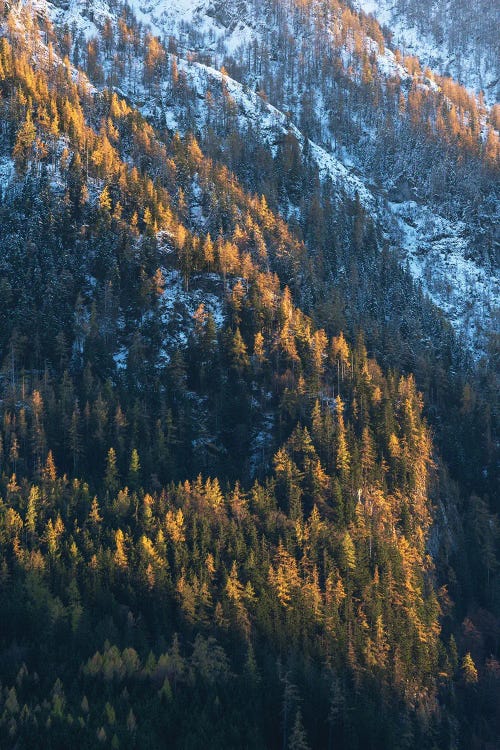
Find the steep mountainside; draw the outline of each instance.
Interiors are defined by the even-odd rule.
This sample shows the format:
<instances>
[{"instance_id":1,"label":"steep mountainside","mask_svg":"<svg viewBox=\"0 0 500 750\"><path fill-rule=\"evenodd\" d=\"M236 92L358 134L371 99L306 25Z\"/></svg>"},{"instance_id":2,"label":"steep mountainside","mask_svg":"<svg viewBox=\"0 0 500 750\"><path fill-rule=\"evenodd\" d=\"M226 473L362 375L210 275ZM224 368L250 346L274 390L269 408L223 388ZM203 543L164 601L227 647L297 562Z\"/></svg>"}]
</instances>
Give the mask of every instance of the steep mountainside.
<instances>
[{"instance_id":1,"label":"steep mountainside","mask_svg":"<svg viewBox=\"0 0 500 750\"><path fill-rule=\"evenodd\" d=\"M421 70L418 62L387 50L377 22L336 2L167 2L133 8L116 3L3 4L0 0L0 286L3 303L0 314L0 746L9 750L87 748L357 748L494 749L500 735L500 650L497 385L493 326L498 139L496 115L456 84ZM441 308L425 295L419 277Z\"/></svg>"},{"instance_id":2,"label":"steep mountainside","mask_svg":"<svg viewBox=\"0 0 500 750\"><path fill-rule=\"evenodd\" d=\"M500 72L499 9L497 5L486 0L465 1L461 0L426 0L415 2L404 0L359 0L355 5L368 13L372 13L386 29L395 45L408 53L417 55L423 63L443 74L450 75L467 87L483 92L487 101L494 106L500 99Z\"/></svg>"},{"instance_id":3,"label":"steep mountainside","mask_svg":"<svg viewBox=\"0 0 500 750\"><path fill-rule=\"evenodd\" d=\"M475 358L485 353L498 309L499 291L498 264L498 194L490 171L498 156L498 111L490 112L456 83L421 70L417 59L394 54L385 46L383 34L375 22L335 2L298 4L293 0L270 5L254 0L231 6L214 0L197 3L177 1L134 7L140 21L149 23L162 39L174 38L177 51L188 83L200 101L192 103L190 126L204 132L208 110L201 104L209 88L220 86L220 75L213 70L226 66L229 91L238 109L240 132L289 128L298 139L303 153L305 143L323 178L332 178L337 190L359 193L362 205L375 218L386 243L397 250L422 288L444 313ZM116 20L116 13L103 2L88 12L85 3L74 3L60 11L43 5L60 26L66 22L76 39L78 29L88 38L100 31L107 16ZM166 120L167 126L183 129L184 124L173 117L160 88L148 91L146 114L157 110ZM137 96L137 78L120 80L120 89L128 96ZM261 123L263 104L248 91L260 91L273 106ZM294 211L287 200L280 208L287 217Z\"/></svg>"}]
</instances>

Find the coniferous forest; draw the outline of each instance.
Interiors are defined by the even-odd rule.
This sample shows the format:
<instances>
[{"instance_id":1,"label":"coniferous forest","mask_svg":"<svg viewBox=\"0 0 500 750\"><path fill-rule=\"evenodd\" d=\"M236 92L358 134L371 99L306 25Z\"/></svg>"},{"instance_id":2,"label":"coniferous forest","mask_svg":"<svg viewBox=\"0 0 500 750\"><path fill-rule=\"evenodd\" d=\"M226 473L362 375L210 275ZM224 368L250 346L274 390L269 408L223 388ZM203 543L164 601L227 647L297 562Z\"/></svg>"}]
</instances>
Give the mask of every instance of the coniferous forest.
<instances>
[{"instance_id":1,"label":"coniferous forest","mask_svg":"<svg viewBox=\"0 0 500 750\"><path fill-rule=\"evenodd\" d=\"M383 217L396 192L411 191L415 206L431 207L470 238L467 259L493 279L497 266L499 110L459 84L396 52L389 58L410 76L385 70L379 60L390 40L375 20L347 3L291 0L243 3L257 30L263 17L268 31L229 53L202 28L185 22L178 37L151 32L141 8L85 2L62 24L68 4L0 2L0 747L7 750L264 748L288 750L494 750L500 741L500 605L498 459L498 339L494 336L493 295L462 305L483 320L465 333L450 313L454 291L440 307L404 254L403 232ZM358 167L341 179L321 160L327 144L336 157L349 148ZM215 5L207 16L227 30L243 9Z\"/></svg>"}]
</instances>

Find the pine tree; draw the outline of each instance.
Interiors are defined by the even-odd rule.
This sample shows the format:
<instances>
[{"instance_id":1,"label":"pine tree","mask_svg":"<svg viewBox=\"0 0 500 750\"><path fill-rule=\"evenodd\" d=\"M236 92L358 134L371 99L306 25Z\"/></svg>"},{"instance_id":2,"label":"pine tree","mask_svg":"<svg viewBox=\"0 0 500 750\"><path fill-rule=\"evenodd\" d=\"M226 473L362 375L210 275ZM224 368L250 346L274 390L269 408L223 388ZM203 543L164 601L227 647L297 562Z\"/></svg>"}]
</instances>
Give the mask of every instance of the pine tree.
<instances>
[{"instance_id":1,"label":"pine tree","mask_svg":"<svg viewBox=\"0 0 500 750\"><path fill-rule=\"evenodd\" d=\"M128 561L127 556L125 550L124 539L124 535L122 529L118 529L115 534L115 547L114 560L115 564L119 569L124 570L128 567Z\"/></svg>"},{"instance_id":2,"label":"pine tree","mask_svg":"<svg viewBox=\"0 0 500 750\"><path fill-rule=\"evenodd\" d=\"M106 468L104 480L104 485L110 497L113 497L116 493L119 487L117 462L115 449L111 447L108 451L106 462Z\"/></svg>"},{"instance_id":3,"label":"pine tree","mask_svg":"<svg viewBox=\"0 0 500 750\"><path fill-rule=\"evenodd\" d=\"M346 570L351 571L355 570L356 566L356 554L354 545L350 534L346 531L342 538L342 546L343 562Z\"/></svg>"},{"instance_id":4,"label":"pine tree","mask_svg":"<svg viewBox=\"0 0 500 750\"><path fill-rule=\"evenodd\" d=\"M309 750L309 746L307 742L307 736L303 726L301 712L299 708L296 713L294 724L288 745L289 750Z\"/></svg>"},{"instance_id":5,"label":"pine tree","mask_svg":"<svg viewBox=\"0 0 500 750\"><path fill-rule=\"evenodd\" d=\"M231 346L231 360L232 366L241 377L248 368L250 364L246 346L238 327L233 336Z\"/></svg>"},{"instance_id":6,"label":"pine tree","mask_svg":"<svg viewBox=\"0 0 500 750\"><path fill-rule=\"evenodd\" d=\"M467 652L463 658L462 663L462 670L464 682L468 685L475 685L478 681L478 673L474 662L469 652Z\"/></svg>"},{"instance_id":7,"label":"pine tree","mask_svg":"<svg viewBox=\"0 0 500 750\"><path fill-rule=\"evenodd\" d=\"M42 473L43 480L48 483L54 483L57 478L57 474L54 460L52 451L49 450L47 457L45 466Z\"/></svg>"},{"instance_id":8,"label":"pine tree","mask_svg":"<svg viewBox=\"0 0 500 750\"><path fill-rule=\"evenodd\" d=\"M134 448L131 453L131 457L129 466L128 481L129 485L132 490L138 490L140 485L140 472L141 468L139 456L137 449Z\"/></svg>"},{"instance_id":9,"label":"pine tree","mask_svg":"<svg viewBox=\"0 0 500 750\"><path fill-rule=\"evenodd\" d=\"M97 525L101 523L103 519L102 518L99 511L99 506L98 501L96 495L92 501L91 508L89 514L89 520L93 525Z\"/></svg>"},{"instance_id":10,"label":"pine tree","mask_svg":"<svg viewBox=\"0 0 500 750\"><path fill-rule=\"evenodd\" d=\"M336 400L336 467L340 474L342 479L345 480L348 476L350 465L350 455L347 443L346 432L343 416L343 404L339 396L337 396Z\"/></svg>"},{"instance_id":11,"label":"pine tree","mask_svg":"<svg viewBox=\"0 0 500 750\"><path fill-rule=\"evenodd\" d=\"M28 504L25 523L28 530L31 535L35 534L37 515L38 517L37 507L40 501L40 492L37 486L32 486L29 493Z\"/></svg>"},{"instance_id":12,"label":"pine tree","mask_svg":"<svg viewBox=\"0 0 500 750\"><path fill-rule=\"evenodd\" d=\"M36 136L36 129L31 116L31 112L28 111L26 119L17 132L16 139L12 154L16 165L16 169L22 174L26 171L30 157L33 155L33 148Z\"/></svg>"}]
</instances>

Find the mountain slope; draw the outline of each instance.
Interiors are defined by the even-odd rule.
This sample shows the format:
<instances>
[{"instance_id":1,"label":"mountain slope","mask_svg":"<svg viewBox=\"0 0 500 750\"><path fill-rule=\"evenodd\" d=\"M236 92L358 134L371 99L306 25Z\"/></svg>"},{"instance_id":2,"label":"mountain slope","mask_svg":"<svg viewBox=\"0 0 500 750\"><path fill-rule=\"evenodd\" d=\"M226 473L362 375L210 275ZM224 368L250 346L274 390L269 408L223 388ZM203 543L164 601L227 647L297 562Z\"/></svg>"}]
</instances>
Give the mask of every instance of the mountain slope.
<instances>
[{"instance_id":1,"label":"mountain slope","mask_svg":"<svg viewBox=\"0 0 500 750\"><path fill-rule=\"evenodd\" d=\"M358 90L366 61L354 51L345 75L314 93L323 96L331 84L350 111L322 129L304 99L295 110L275 107L293 88L278 86L281 62L295 75L292 40L286 57L266 62L265 46L254 55L259 92L238 74L238 53L218 72L208 57L196 59L171 38L167 49L138 24L130 9L74 6L61 11L39 4L37 14L21 6L7 13L0 41L2 295L6 303L0 313L1 401L0 605L6 616L0 635L1 694L0 735L4 747L162 747L167 739L173 747L449 747L494 746L500 725L494 699L498 678L498 526L487 495L495 485L495 387L491 368L469 369L450 326L414 284L398 250L396 213L405 203L416 203L417 219L429 210L413 185L395 187L370 178L360 154L375 132L361 133L376 110L371 91ZM492 164L477 142L464 151L487 195ZM461 193L455 185L454 199L437 201L448 222L456 227ZM89 39L45 20L46 9L79 23ZM434 87L405 78L435 115ZM401 131L444 150L399 114ZM293 20L299 30L310 23L306 8ZM247 25L265 35L261 16ZM88 79L63 55L84 65ZM347 122L358 125L357 137L345 130ZM425 389L425 404L410 369ZM277 40L283 41L276 4ZM432 419L435 442L423 414Z\"/></svg>"},{"instance_id":2,"label":"mountain slope","mask_svg":"<svg viewBox=\"0 0 500 750\"><path fill-rule=\"evenodd\" d=\"M387 242L398 250L425 292L443 312L476 359L485 353L498 309L499 290L496 224L498 197L490 174L478 161L478 150L497 163L498 135L488 122L489 113L463 91L415 71L415 59L399 60L384 45L381 29L339 7L331 9L314 53L314 65L322 65L325 72L319 85L308 82L307 116L304 97L296 97L293 81L301 88L310 73L298 68L286 48L288 38L298 50L310 34L317 35L321 10L315 2L300 12L291 4L288 15L272 17L260 3L244 3L230 13L219 3L171 3L136 9L141 20L149 22L162 37L175 37L181 66L187 82L201 101L211 87L220 87L220 76L212 67L224 64L230 69L224 83L239 110L239 131L258 125L266 112L263 139L269 146L276 130L290 129L303 149L306 140L323 179L328 179L350 196L357 190L364 208L375 218ZM74 3L68 11L48 10L58 24L77 25L87 36L92 35L83 5ZM422 118L421 107L431 107L437 131L430 144L428 130L410 129L400 119L404 102L409 125ZM165 106L166 98L158 93L158 103L150 90L145 113L161 112L170 128L184 128ZM264 106L247 90L262 87L264 78L254 73L264 67L267 89L275 109ZM199 102L193 103L191 125L203 132L208 110ZM466 128L457 135L458 150L471 147L470 158L456 152L448 128ZM94 22L102 27L106 13L113 19L113 12L104 5L93 11ZM119 82L125 94L134 97L138 85L137 74L129 85ZM398 106L400 121L388 125L385 113ZM339 99L341 95L352 101L352 115ZM324 53L324 44L334 45L335 55ZM374 118L372 108L384 110ZM441 119L453 117L449 125ZM372 83L362 83L368 75ZM286 217L289 206L282 206Z\"/></svg>"},{"instance_id":3,"label":"mountain slope","mask_svg":"<svg viewBox=\"0 0 500 750\"><path fill-rule=\"evenodd\" d=\"M408 53L418 56L424 64L446 75L450 75L469 88L484 92L487 102L498 104L500 71L499 65L498 20L498 8L490 2L412 2L360 0L356 5L367 13L372 13L391 35L391 42Z\"/></svg>"},{"instance_id":4,"label":"mountain slope","mask_svg":"<svg viewBox=\"0 0 500 750\"><path fill-rule=\"evenodd\" d=\"M261 201L246 194L226 170L205 159L195 140L161 139L124 101L73 82L72 71L39 49L30 50L14 29L10 43L2 39L0 58L3 122L22 124L11 133L16 177L6 188L0 219L7 250L2 260L3 288L13 307L2 333L2 350L11 352L3 409L3 494L0 521L2 556L1 602L8 615L1 639L3 666L9 687L2 695L1 741L4 745L60 747L79 736L83 747L99 743L158 746L165 731L194 746L201 746L207 727L222 710L226 717L209 737L220 746L234 747L235 737L253 746L274 745L281 730L268 711L279 713L282 691L294 721L284 718L285 735L301 724L299 693L311 688L321 704L322 722L315 731L311 704L304 703L304 720L316 746L327 737L330 683L349 666L354 682L337 687L346 702L356 683L361 708L372 711L370 671L387 670L387 696L395 689L417 734L427 730L417 717L417 706L436 712L439 601L425 544L431 520L427 489L431 445L413 378L385 378L360 341L352 350L342 335L331 339L294 306L289 292L267 268L269 262L286 275L300 267L303 248ZM207 233L197 234L181 193L195 180L200 204L220 214L211 218L225 227L213 245ZM413 655L387 654L404 630ZM375 607L381 576L389 589L385 616ZM253 702L250 720L242 721L243 699L230 698L235 691ZM354 725L342 709L334 724L342 734ZM255 481L247 458L257 447L260 481ZM380 741L399 730L379 725ZM199 707L195 726L186 712L187 705ZM315 661L314 676L305 670L308 657ZM25 294L17 300L13 292L16 281ZM388 476L381 449L393 463ZM373 638L363 634L372 620ZM15 634L20 651L10 648ZM242 482L225 484L235 474ZM121 344L127 344L123 368Z\"/></svg>"}]
</instances>

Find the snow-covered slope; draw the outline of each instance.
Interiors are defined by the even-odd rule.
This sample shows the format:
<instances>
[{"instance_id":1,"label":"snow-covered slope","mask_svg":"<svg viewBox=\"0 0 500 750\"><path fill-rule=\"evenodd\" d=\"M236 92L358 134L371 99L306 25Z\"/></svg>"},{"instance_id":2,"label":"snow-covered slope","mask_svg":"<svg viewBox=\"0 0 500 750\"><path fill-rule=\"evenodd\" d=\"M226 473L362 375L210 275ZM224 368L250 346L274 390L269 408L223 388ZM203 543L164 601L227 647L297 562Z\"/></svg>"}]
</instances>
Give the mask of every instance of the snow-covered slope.
<instances>
[{"instance_id":1,"label":"snow-covered slope","mask_svg":"<svg viewBox=\"0 0 500 750\"><path fill-rule=\"evenodd\" d=\"M308 140L309 153L318 166L321 177L330 180L337 189L352 198L357 194L363 206L384 228L386 236L394 246L402 249L414 278L421 283L423 290L444 313L459 335L463 344L472 351L480 353L489 333L493 328L500 303L500 285L497 273L474 261L467 225L462 221L451 222L430 207L414 200L397 200L372 189L369 180L354 169L350 168L320 145ZM200 102L204 92L223 81L230 95L237 104L241 130L250 125L259 131L262 141L272 149L278 133L293 132L304 151L305 138L296 127L289 123L285 115L260 97L218 71L205 65L180 60L179 64L191 86L198 92ZM200 105L198 111L198 129L204 128L207 115L205 108ZM171 110L172 119L169 124L172 130L179 130L179 121ZM142 108L146 115L155 115L149 103Z\"/></svg>"},{"instance_id":2,"label":"snow-covered slope","mask_svg":"<svg viewBox=\"0 0 500 750\"><path fill-rule=\"evenodd\" d=\"M196 50L196 35L199 35L199 49L224 49L227 53L232 51L253 38L252 28L248 23L249 14L245 0L232 4L222 3L217 0L131 0L129 5L136 18L164 40L172 36L178 42ZM44 0L34 0L35 6L41 9L48 7L50 16L55 23L78 29L88 38L96 34L106 17L116 18L116 13L106 0L68 0L55 0L49 4Z\"/></svg>"},{"instance_id":3,"label":"snow-covered slope","mask_svg":"<svg viewBox=\"0 0 500 750\"><path fill-rule=\"evenodd\" d=\"M255 93L247 82L235 80L206 63L193 61L192 52L209 54L211 59L219 64L238 50L249 49L252 41L259 45L273 36L273 30L265 27L267 15L265 9L258 16L254 0L245 0L229 5L218 0L134 0L132 8L140 20L166 41L171 36L176 42L178 67L185 75L187 84L196 94L196 116L198 130L202 132L208 117L205 95L210 89L224 86L236 107L241 133L250 125L272 153L277 135L291 132L317 165L321 179L330 181L340 195L352 198L357 194L366 211L375 219L384 235L396 250L402 250L411 271L435 304L444 312L464 343L479 355L484 350L497 313L500 293L497 269L482 265L473 249L474 237L464 218L454 220L444 216L437 206L424 202L412 194L394 199L394 184L381 184L376 173L367 171L360 159L346 147L335 148L336 134L328 122L327 109L316 90L311 92L316 109L324 112L319 139L306 137L300 128L300 108L294 108L293 93L288 97L286 114ZM81 32L88 38L98 33L106 17L117 19L106 0L71 0L69 4L54 5L44 0L37 0L37 8L50 16L56 25L66 25ZM153 98L136 81L130 91L125 80L120 89L140 107L144 115L154 120L161 112L171 130L182 130L182 110L167 96L162 83ZM398 79L403 87L411 84L412 76L397 60L392 52L370 37L365 37L364 44L367 52L376 62L380 74L388 80ZM352 40L348 37L341 52L347 70L350 62ZM434 88L435 83L428 78L419 85ZM362 4L365 10L375 10L368 0ZM291 29L300 27L291 21ZM336 26L332 24L332 40Z\"/></svg>"},{"instance_id":4,"label":"snow-covered slope","mask_svg":"<svg viewBox=\"0 0 500 750\"><path fill-rule=\"evenodd\" d=\"M397 0L356 0L355 5L366 13L374 15L377 20L391 32L393 44L405 54L416 55L425 64L443 75L450 75L466 86L477 91L483 91L487 102L493 104L498 101L500 93L500 46L499 37L500 12L497 3L486 2L463 5L462 11L458 10L458 4L443 0L432 3L432 9L428 10L420 4L420 14L415 3L404 3ZM491 31L480 27L488 23L488 14L492 15L493 21Z\"/></svg>"}]
</instances>

